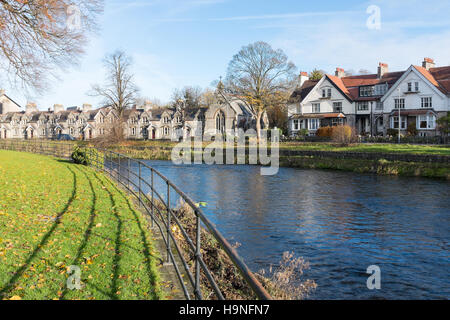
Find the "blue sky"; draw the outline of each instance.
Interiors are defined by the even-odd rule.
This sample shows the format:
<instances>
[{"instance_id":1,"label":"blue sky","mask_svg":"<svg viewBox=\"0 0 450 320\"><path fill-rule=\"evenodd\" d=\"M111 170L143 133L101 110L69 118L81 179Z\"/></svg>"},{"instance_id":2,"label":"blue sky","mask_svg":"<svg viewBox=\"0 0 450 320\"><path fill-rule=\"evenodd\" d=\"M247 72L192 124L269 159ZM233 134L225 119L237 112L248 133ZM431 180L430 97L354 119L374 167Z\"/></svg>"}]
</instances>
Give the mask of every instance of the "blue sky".
<instances>
[{"instance_id":1,"label":"blue sky","mask_svg":"<svg viewBox=\"0 0 450 320\"><path fill-rule=\"evenodd\" d=\"M61 74L61 81L53 81L51 90L42 96L25 96L20 91L6 87L7 93L23 105L28 101L37 102L40 109L46 109L56 103L63 103L66 107L88 103L98 105L99 100L86 95L92 83L101 83L103 79L102 60L104 55L117 49L124 50L133 57L136 81L143 97L159 99L164 102L169 100L174 88L189 85L209 86L212 81L226 75L226 68L233 55L243 46L256 41L266 41L274 47L283 49L297 66L299 71L310 71L316 67L333 73L336 67L355 70L366 69L374 73L379 62L387 62L392 71L405 69L412 64L420 64L424 57L433 57L439 65L450 65L450 2L430 0L426 2L412 0L334 1L268 0L264 1L246 0L135 0L128 1L105 0L106 6L104 14L99 22L101 29L97 35L92 37L79 66L70 69ZM365 12L370 5L377 5L381 11L381 30L369 29L366 24L369 15Z\"/></svg>"}]
</instances>

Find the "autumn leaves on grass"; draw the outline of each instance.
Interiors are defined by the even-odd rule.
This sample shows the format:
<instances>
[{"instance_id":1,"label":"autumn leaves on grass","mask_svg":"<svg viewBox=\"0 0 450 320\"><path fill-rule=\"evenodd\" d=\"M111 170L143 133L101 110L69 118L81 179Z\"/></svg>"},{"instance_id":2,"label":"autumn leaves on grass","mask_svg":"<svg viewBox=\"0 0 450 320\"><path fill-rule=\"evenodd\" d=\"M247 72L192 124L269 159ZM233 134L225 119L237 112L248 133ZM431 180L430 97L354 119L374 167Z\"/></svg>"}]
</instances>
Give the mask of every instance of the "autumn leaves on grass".
<instances>
[{"instance_id":1,"label":"autumn leaves on grass","mask_svg":"<svg viewBox=\"0 0 450 320\"><path fill-rule=\"evenodd\" d=\"M152 236L145 226L145 221L130 203L126 196L101 174L85 167L37 155L5 151L0 151L0 263L0 299L160 299L162 294L159 288L159 277L156 263L158 256L152 245ZM72 265L80 269L80 290L71 290L67 287L68 271Z\"/></svg>"}]
</instances>

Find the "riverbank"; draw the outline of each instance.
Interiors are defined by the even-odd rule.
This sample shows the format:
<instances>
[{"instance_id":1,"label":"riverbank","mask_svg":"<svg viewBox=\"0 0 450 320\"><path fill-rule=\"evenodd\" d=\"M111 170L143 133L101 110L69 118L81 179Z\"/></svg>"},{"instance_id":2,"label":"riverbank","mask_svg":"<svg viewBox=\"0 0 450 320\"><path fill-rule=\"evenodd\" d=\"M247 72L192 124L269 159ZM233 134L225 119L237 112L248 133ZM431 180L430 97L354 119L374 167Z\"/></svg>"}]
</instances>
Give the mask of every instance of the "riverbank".
<instances>
[{"instance_id":1,"label":"riverbank","mask_svg":"<svg viewBox=\"0 0 450 320\"><path fill-rule=\"evenodd\" d=\"M0 154L0 262L0 299L25 299L30 300L53 299L80 299L85 300L102 299L159 299L163 298L158 267L159 259L152 240L153 236L146 226L146 222L125 194L120 190L104 175L84 166L40 155L2 150ZM67 284L69 274L80 271L79 287L72 291Z\"/></svg>"},{"instance_id":2,"label":"riverbank","mask_svg":"<svg viewBox=\"0 0 450 320\"><path fill-rule=\"evenodd\" d=\"M450 180L450 148L446 146L396 145L381 145L377 144L342 147L330 144L281 144L280 149L280 166L309 169L325 169L385 175L410 176L445 179ZM153 143L147 146L136 144L117 146L112 149L133 158L147 160L171 160L172 148L168 143ZM197 154L202 151L196 151Z\"/></svg>"}]
</instances>

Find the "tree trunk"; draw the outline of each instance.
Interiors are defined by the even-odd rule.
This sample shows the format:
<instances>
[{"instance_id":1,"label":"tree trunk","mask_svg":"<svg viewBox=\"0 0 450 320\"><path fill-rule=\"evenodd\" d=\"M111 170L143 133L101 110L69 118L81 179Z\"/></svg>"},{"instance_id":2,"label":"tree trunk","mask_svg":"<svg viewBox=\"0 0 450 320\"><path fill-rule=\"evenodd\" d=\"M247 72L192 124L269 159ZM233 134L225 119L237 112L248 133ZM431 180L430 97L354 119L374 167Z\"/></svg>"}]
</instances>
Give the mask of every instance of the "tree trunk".
<instances>
[{"instance_id":1,"label":"tree trunk","mask_svg":"<svg viewBox=\"0 0 450 320\"><path fill-rule=\"evenodd\" d=\"M257 137L257 141L260 142L261 136L261 120L263 112L262 111L258 111L257 113L256 124Z\"/></svg>"}]
</instances>

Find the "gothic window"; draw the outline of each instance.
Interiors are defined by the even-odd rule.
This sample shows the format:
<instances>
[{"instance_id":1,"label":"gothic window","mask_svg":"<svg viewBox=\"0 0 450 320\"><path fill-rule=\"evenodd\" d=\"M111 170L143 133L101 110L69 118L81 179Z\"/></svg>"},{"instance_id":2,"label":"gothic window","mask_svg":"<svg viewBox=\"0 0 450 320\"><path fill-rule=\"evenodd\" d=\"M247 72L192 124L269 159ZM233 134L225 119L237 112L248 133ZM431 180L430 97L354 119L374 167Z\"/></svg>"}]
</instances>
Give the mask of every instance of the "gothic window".
<instances>
[{"instance_id":1,"label":"gothic window","mask_svg":"<svg viewBox=\"0 0 450 320\"><path fill-rule=\"evenodd\" d=\"M217 115L216 116L216 132L218 133L222 133L222 135L225 131L225 114L222 112L224 111L219 111Z\"/></svg>"}]
</instances>

